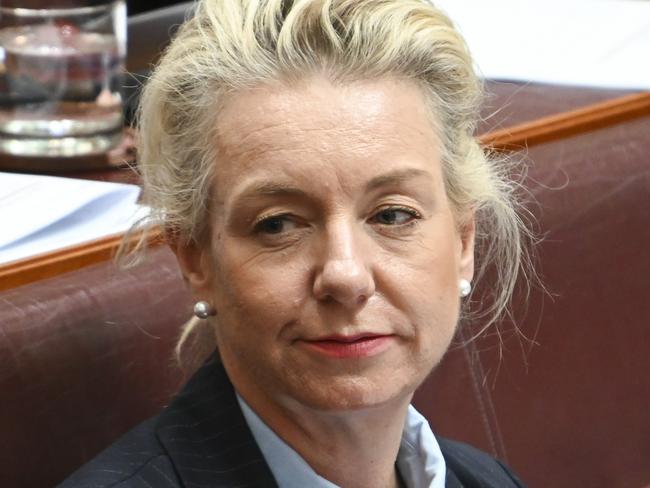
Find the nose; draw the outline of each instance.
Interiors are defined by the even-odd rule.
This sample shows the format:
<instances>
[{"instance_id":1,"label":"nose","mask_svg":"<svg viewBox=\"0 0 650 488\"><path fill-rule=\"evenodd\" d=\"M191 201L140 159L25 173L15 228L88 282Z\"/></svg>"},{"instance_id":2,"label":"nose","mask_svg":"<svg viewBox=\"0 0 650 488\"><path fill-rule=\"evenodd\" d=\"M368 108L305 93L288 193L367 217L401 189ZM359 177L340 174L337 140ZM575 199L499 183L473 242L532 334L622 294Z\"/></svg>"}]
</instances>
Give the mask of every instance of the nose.
<instances>
[{"instance_id":1,"label":"nose","mask_svg":"<svg viewBox=\"0 0 650 488\"><path fill-rule=\"evenodd\" d=\"M362 236L354 235L360 232L352 226L341 222L329 227L324 237L322 257L316 271L313 288L314 296L321 301L331 301L339 303L347 308L355 308L365 303L375 292L375 283L370 266L370 260L373 253L368 249L364 249Z\"/></svg>"}]
</instances>

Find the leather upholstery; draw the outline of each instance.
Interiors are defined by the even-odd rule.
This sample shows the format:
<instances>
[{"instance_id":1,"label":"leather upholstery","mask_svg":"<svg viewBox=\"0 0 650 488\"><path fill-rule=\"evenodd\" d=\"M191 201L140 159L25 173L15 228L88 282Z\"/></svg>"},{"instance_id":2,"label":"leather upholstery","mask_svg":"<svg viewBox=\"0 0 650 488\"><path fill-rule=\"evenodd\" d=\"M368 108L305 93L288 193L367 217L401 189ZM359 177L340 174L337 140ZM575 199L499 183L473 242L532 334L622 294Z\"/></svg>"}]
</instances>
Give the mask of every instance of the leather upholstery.
<instances>
[{"instance_id":1,"label":"leather upholstery","mask_svg":"<svg viewBox=\"0 0 650 488\"><path fill-rule=\"evenodd\" d=\"M538 118L576 109L592 104L609 100L626 95L630 92L620 90L580 87L550 85L530 82L525 84L501 81L487 81L485 85L486 97L481 114L482 118L478 132L482 133L492 130L506 128Z\"/></svg>"},{"instance_id":2,"label":"leather upholstery","mask_svg":"<svg viewBox=\"0 0 650 488\"><path fill-rule=\"evenodd\" d=\"M173 363L171 354L181 323L188 318L190 311L189 299L171 253L164 248L154 251L147 263L132 271L118 271L112 263L103 264L0 293L0 433L0 487L50 487L135 424L158 411L182 383L182 375Z\"/></svg>"},{"instance_id":3,"label":"leather upholstery","mask_svg":"<svg viewBox=\"0 0 650 488\"><path fill-rule=\"evenodd\" d=\"M532 341L519 340L506 323L502 352L495 333L450 353L416 395L416 406L430 419L435 432L474 444L506 460L530 487L641 487L650 483L650 425L647 407L650 401L650 326L650 302L647 298L650 266L650 117L532 148L525 157L532 163L527 184L539 204L531 206L544 238L538 248L540 273L550 295L534 289L527 303L520 297L513 313L518 326Z\"/></svg>"}]
</instances>

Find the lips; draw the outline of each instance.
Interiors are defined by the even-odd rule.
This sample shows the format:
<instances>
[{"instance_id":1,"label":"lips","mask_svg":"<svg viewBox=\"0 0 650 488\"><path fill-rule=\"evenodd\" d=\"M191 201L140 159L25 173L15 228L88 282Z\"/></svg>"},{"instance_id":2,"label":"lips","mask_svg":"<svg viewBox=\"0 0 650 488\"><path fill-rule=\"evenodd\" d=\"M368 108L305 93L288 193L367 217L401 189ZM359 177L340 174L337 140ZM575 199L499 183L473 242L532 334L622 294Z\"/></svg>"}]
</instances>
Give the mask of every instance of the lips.
<instances>
[{"instance_id":1,"label":"lips","mask_svg":"<svg viewBox=\"0 0 650 488\"><path fill-rule=\"evenodd\" d=\"M329 357L341 359L370 357L384 352L396 338L394 335L390 335L366 333L347 336L341 335L332 335L320 337L314 340L301 341L303 345L311 351Z\"/></svg>"}]
</instances>

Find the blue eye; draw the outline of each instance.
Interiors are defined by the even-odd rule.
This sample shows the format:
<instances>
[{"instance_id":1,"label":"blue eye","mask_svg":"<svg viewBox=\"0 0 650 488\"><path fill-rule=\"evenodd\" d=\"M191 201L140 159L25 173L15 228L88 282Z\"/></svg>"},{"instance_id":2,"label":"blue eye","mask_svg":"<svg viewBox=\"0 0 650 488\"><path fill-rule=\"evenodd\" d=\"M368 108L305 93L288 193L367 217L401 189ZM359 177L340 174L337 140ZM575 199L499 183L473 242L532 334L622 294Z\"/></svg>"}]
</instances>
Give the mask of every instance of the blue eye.
<instances>
[{"instance_id":1,"label":"blue eye","mask_svg":"<svg viewBox=\"0 0 650 488\"><path fill-rule=\"evenodd\" d=\"M382 225L395 226L404 225L409 223L416 219L420 218L419 214L413 210L401 208L387 208L380 211L373 216L373 221Z\"/></svg>"}]
</instances>

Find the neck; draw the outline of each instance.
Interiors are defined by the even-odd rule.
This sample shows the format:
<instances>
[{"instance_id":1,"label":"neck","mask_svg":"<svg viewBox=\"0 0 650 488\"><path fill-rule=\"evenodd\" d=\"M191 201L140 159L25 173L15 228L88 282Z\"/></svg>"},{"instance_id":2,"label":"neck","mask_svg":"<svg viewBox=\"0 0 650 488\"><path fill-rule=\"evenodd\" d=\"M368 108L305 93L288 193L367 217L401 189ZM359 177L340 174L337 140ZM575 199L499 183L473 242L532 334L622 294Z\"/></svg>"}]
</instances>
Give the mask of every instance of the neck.
<instances>
[{"instance_id":1,"label":"neck","mask_svg":"<svg viewBox=\"0 0 650 488\"><path fill-rule=\"evenodd\" d=\"M240 392L246 401L265 423L303 458L316 473L336 485L347 488L359 488L371 486L385 488L395 488L403 486L395 466L410 397L378 406L365 409L332 413L314 410L300 405L291 405L287 408L281 408L273 402L266 401L262 403Z\"/></svg>"}]
</instances>

